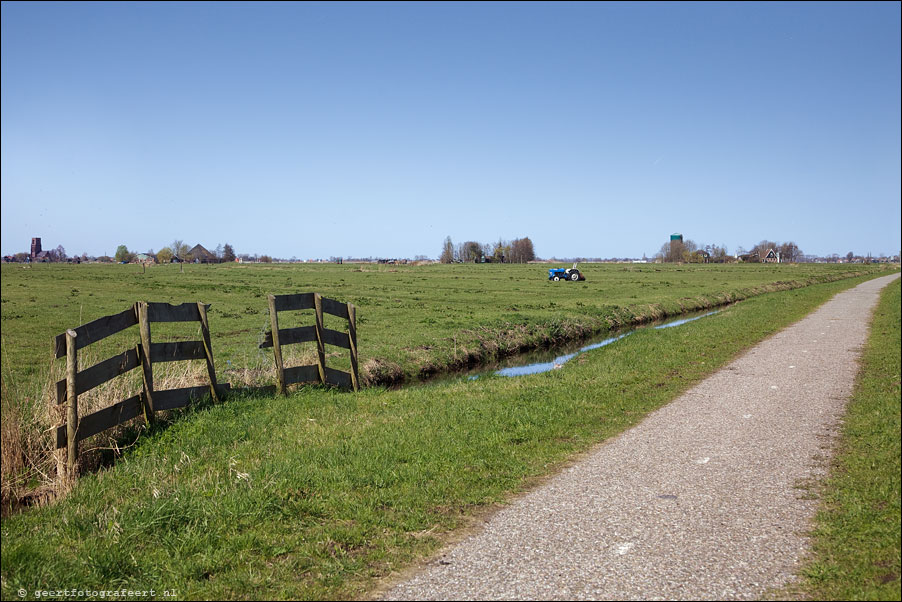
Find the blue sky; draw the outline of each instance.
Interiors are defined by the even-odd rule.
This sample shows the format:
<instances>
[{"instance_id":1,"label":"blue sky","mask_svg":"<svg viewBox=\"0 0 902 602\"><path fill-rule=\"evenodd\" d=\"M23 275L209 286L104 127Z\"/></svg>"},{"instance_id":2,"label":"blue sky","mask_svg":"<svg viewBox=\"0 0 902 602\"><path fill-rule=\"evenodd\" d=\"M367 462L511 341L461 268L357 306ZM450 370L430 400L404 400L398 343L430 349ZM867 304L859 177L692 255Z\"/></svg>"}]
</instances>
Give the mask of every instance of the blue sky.
<instances>
[{"instance_id":1,"label":"blue sky","mask_svg":"<svg viewBox=\"0 0 902 602\"><path fill-rule=\"evenodd\" d=\"M208 247L230 242L237 252L291 258L438 256L444 238L485 242L529 236L540 256L640 257L654 254L674 231L698 242L749 248L760 240L793 241L807 254L900 252L900 3L381 3L2 3L2 254L26 251L34 235L48 248L63 245L69 254L112 254L120 243L135 251L158 250L175 239Z\"/></svg>"}]
</instances>

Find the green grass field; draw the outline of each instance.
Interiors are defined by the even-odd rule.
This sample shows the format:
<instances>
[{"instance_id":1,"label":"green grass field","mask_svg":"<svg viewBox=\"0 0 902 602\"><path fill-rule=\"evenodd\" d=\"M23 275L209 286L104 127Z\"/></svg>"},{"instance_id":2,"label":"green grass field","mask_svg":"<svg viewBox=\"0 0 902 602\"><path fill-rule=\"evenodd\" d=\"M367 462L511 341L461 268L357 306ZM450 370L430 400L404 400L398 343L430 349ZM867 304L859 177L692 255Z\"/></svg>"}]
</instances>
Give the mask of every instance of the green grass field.
<instances>
[{"instance_id":1,"label":"green grass field","mask_svg":"<svg viewBox=\"0 0 902 602\"><path fill-rule=\"evenodd\" d=\"M583 265L587 283L552 283L546 280L547 265L458 265L394 266L366 264L207 265L153 266L144 272L136 265L61 265L39 264L27 269L15 264L2 266L3 377L7 387L27 388L31 376L43 377L50 359L50 337L99 317L122 311L138 300L178 303L200 301L211 303L210 320L218 371L228 372L231 365L254 365L261 354L255 347L268 324L267 295L315 291L335 299L354 303L358 308L361 355L364 361L379 358L407 377L460 365L487 351L472 348L491 339L522 342L549 324L558 327L542 334L551 338L582 335L585 329L600 331L618 324L696 309L771 289L881 270L879 266L821 265ZM527 330L527 335L515 335L516 330Z\"/></svg>"},{"instance_id":2,"label":"green grass field","mask_svg":"<svg viewBox=\"0 0 902 602\"><path fill-rule=\"evenodd\" d=\"M257 348L269 323L267 295L314 291L357 305L361 374L365 384L391 384L486 363L504 355L580 339L621 326L708 307L767 292L866 273L882 273L884 265L657 265L587 264L582 267L589 280L579 283L549 283L546 265L427 265L421 266L357 264L156 265L145 269L136 265L2 265L2 377L4 458L3 495L47 481L54 469L46 430L60 420L49 404L53 382L64 377L64 360L51 358L51 339L65 330L126 309L139 300L179 303L201 301L212 304L209 317L218 380L238 386L274 384L275 376L271 351ZM83 414L136 394L141 386L139 370L95 390L79 402ZM155 380L170 387L203 384L204 372L200 362L180 362L155 369ZM137 327L83 349L82 368L133 347L138 340ZM198 339L197 326L182 324L154 325L154 341ZM314 344L289 347L285 365L310 364ZM280 314L281 328L313 323L310 311ZM330 347L329 366L347 370L349 361L345 352ZM326 316L326 327L344 329L339 319Z\"/></svg>"},{"instance_id":3,"label":"green grass field","mask_svg":"<svg viewBox=\"0 0 902 602\"><path fill-rule=\"evenodd\" d=\"M86 272L51 271L3 276L3 392L6 400L12 379L25 383L28 374L13 367L28 356L49 365L50 337L82 322L64 322L80 303L58 299L62 290L97 300L83 321L120 310L135 300L212 302L223 315L210 314L217 364L240 362L245 344L253 346L266 319L266 294L315 290L359 305L361 354L403 366L402 372L418 374L416 349L425 345L441 354L468 337L487 337L521 326L577 334L606 327L611 322L641 319L739 298L748 299L708 318L673 329L639 332L609 347L583 354L560 371L514 379L490 378L387 390L376 386L355 395L306 386L287 397L234 397L219 405L201 404L146 432L112 466L84 476L65 500L3 519L2 593L5 600L19 590L80 587L170 590L179 598L350 598L370 592L384 577L437 548L448 533L469 521L473 513L502 501L586 448L632 425L754 343L805 315L832 295L863 280L854 278L755 296L763 292L850 275L831 266L591 266L586 285L545 282L545 266L444 266L383 268L347 265L341 266L208 267L143 274L115 271L135 266L89 266ZM32 324L42 314L50 325L32 325L33 334L46 342L29 349L6 315L10 310L32 318L10 318ZM22 293L30 284L40 283L47 295ZM22 348L7 347L7 335L23 342Z\"/></svg>"}]
</instances>

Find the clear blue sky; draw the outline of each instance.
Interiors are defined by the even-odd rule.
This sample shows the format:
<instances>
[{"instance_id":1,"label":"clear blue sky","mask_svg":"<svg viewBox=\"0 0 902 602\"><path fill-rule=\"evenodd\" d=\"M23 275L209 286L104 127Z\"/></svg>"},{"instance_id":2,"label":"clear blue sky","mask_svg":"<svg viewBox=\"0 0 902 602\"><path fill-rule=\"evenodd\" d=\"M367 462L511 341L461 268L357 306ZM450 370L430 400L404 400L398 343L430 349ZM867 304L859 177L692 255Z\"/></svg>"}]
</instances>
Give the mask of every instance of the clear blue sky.
<instances>
[{"instance_id":1,"label":"clear blue sky","mask_svg":"<svg viewBox=\"0 0 902 602\"><path fill-rule=\"evenodd\" d=\"M900 252L900 3L427 3L2 3L2 254L28 250L31 237L41 236L45 249L63 245L69 254L112 254L121 243L133 251L158 250L175 239L212 248L227 241L240 253L306 258L337 256L438 257L444 238L485 242L529 236L539 256L651 257L675 231L697 242L749 248L762 239L796 242L806 254Z\"/></svg>"}]
</instances>

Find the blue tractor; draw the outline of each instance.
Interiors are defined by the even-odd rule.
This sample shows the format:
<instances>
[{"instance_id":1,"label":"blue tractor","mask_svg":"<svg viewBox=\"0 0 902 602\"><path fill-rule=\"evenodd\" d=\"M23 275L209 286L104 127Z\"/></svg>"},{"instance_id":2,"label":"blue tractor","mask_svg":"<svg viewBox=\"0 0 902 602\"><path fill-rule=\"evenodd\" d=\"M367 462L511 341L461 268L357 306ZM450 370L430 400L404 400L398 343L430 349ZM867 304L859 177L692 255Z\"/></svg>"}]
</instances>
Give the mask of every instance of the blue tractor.
<instances>
[{"instance_id":1,"label":"blue tractor","mask_svg":"<svg viewBox=\"0 0 902 602\"><path fill-rule=\"evenodd\" d=\"M557 282L561 280L575 281L585 281L585 276L581 274L576 267L578 263L574 263L572 267L567 269L563 268L553 268L549 269L549 280Z\"/></svg>"}]
</instances>

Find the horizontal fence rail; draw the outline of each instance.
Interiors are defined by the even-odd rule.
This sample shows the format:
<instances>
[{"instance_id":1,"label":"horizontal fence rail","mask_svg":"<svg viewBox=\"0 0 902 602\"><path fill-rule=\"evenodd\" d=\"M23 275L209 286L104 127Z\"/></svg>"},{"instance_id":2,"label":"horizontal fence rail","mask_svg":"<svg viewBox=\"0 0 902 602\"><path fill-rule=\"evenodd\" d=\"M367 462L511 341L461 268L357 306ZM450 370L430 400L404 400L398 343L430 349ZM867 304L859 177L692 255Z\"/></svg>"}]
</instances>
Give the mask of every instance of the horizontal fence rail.
<instances>
[{"instance_id":1,"label":"horizontal fence rail","mask_svg":"<svg viewBox=\"0 0 902 602\"><path fill-rule=\"evenodd\" d=\"M67 449L66 471L69 479L77 475L78 442L143 414L148 423L153 421L155 412L187 406L193 400L209 394L216 400L230 389L230 385L217 385L207 315L208 305L201 303L178 304L139 302L128 309L115 315L103 317L54 337L53 344L55 358L67 357L66 378L55 383L57 405L66 404L66 422L55 429L55 449ZM78 414L78 396L140 367L143 374L143 389L139 394L82 417ZM205 359L210 385L155 391L153 385L153 363ZM136 325L139 325L140 342L134 347L83 370L79 370L78 350ZM151 342L150 324L163 322L200 322L202 340L158 343Z\"/></svg>"},{"instance_id":2,"label":"horizontal fence rail","mask_svg":"<svg viewBox=\"0 0 902 602\"><path fill-rule=\"evenodd\" d=\"M143 392L132 397L79 419L76 436L76 441L80 441L126 422L142 414L144 405ZM210 393L208 385L198 386L161 391L157 391L155 399L157 411L169 410L188 406L191 401L201 399ZM55 447L59 449L67 446L67 424L55 428ZM231 385L227 383L217 385L217 396L223 396L231 391Z\"/></svg>"},{"instance_id":3,"label":"horizontal fence rail","mask_svg":"<svg viewBox=\"0 0 902 602\"><path fill-rule=\"evenodd\" d=\"M319 293L301 293L289 295L269 295L271 330L266 332L260 348L273 348L278 381L278 392L286 394L287 385L304 382L319 382L359 391L358 360L356 325L356 309L354 305L322 297ZM286 368L283 361L282 346L305 342L317 342L317 361L315 365L299 366ZM315 321L313 326L279 329L278 313L284 311L297 311L313 309ZM326 367L325 344L349 350L351 369L350 373ZM348 331L343 333L323 326L325 313L348 320Z\"/></svg>"},{"instance_id":4,"label":"horizontal fence rail","mask_svg":"<svg viewBox=\"0 0 902 602\"><path fill-rule=\"evenodd\" d=\"M216 402L233 389L229 383L219 384L216 378L207 311L210 306L200 302L175 305L156 302L137 302L125 311L98 319L53 337L53 358L66 357L66 378L55 382L55 400L57 407L65 407L65 422L52 430L54 449L66 449L66 460L61 471L64 479L77 477L79 442L143 415L147 423L153 422L155 412L184 407L209 394ZM326 298L317 293L269 296L272 330L266 333L260 348L273 348L279 385L249 389L267 393L286 392L287 384L317 382L359 391L356 321L355 305ZM137 368L142 372L142 389L139 393L85 416L78 416L78 397ZM205 360L210 384L166 390L155 390L153 364L187 360ZM137 325L139 340L134 346L84 369L79 369L79 350L126 330ZM202 340L154 343L151 336L151 323L199 322ZM317 364L305 366L283 367L281 350L284 345L314 341L317 345ZM315 325L278 329L278 311L314 310ZM326 366L325 344L349 350L351 369L350 373ZM324 328L323 314L329 314L348 321L347 332Z\"/></svg>"},{"instance_id":5,"label":"horizontal fence rail","mask_svg":"<svg viewBox=\"0 0 902 602\"><path fill-rule=\"evenodd\" d=\"M74 329L77 343L76 350L115 334L138 323L137 314L134 305L132 308L111 316L103 317ZM66 338L67 332L56 336L54 340L55 357L60 358L67 355Z\"/></svg>"}]
</instances>

